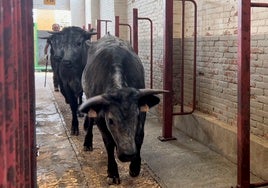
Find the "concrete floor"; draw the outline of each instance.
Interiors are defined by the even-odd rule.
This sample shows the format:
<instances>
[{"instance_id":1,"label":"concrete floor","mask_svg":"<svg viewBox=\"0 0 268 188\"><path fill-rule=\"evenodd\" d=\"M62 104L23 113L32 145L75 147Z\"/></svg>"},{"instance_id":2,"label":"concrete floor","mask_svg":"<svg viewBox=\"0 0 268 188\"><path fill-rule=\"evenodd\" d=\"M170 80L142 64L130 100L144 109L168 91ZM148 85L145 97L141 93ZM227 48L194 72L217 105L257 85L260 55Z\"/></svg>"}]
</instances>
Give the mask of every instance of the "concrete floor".
<instances>
[{"instance_id":1,"label":"concrete floor","mask_svg":"<svg viewBox=\"0 0 268 188\"><path fill-rule=\"evenodd\" d=\"M211 150L205 146L188 137L174 128L173 133L176 140L165 142L160 142L157 137L162 135L162 129L157 119L153 114L149 114L147 120L145 131L145 137L141 155L151 170L153 175L162 187L177 188L228 188L236 186L236 165ZM55 100L50 86L44 87L44 73L36 73L36 110L37 126L36 128L37 142L40 146L40 155L37 159L37 172L39 187L90 187L85 179L84 175L81 171L81 167L79 163L75 152L76 148L72 143L72 139L70 138L63 125L64 123L61 113L57 110ZM264 181L251 174L251 183ZM47 85L51 84L51 72L48 75ZM57 143L61 143L63 147L61 149ZM52 162L57 161L57 163Z\"/></svg>"}]
</instances>

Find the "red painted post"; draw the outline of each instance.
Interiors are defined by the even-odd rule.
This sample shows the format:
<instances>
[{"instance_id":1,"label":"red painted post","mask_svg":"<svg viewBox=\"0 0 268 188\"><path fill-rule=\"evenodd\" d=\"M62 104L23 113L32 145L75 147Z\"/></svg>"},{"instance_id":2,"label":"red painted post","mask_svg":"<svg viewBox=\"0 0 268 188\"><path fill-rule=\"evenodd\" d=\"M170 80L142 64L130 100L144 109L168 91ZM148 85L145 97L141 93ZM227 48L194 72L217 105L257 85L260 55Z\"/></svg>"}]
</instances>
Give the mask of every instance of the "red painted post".
<instances>
[{"instance_id":1,"label":"red painted post","mask_svg":"<svg viewBox=\"0 0 268 188\"><path fill-rule=\"evenodd\" d=\"M98 19L97 22L97 39L100 39L101 35L101 20Z\"/></svg>"},{"instance_id":2,"label":"red painted post","mask_svg":"<svg viewBox=\"0 0 268 188\"><path fill-rule=\"evenodd\" d=\"M115 36L119 37L119 16L115 16Z\"/></svg>"},{"instance_id":3,"label":"red painted post","mask_svg":"<svg viewBox=\"0 0 268 188\"><path fill-rule=\"evenodd\" d=\"M237 187L246 188L250 188L250 44L251 10L251 4L250 0L238 0L238 105L237 128L237 146L238 154L237 161L238 159L237 172Z\"/></svg>"},{"instance_id":4,"label":"red painted post","mask_svg":"<svg viewBox=\"0 0 268 188\"><path fill-rule=\"evenodd\" d=\"M0 135L0 162L0 187L36 187L36 161L35 138L35 97L34 86L33 39L32 0L2 0L0 3L1 14L0 15L0 89Z\"/></svg>"},{"instance_id":5,"label":"red painted post","mask_svg":"<svg viewBox=\"0 0 268 188\"><path fill-rule=\"evenodd\" d=\"M158 138L163 141L174 139L172 136L173 114L173 104L172 100L173 90L173 75L172 71L173 59L173 0L166 0L165 3L165 23L164 54L164 72L163 76L164 78L164 89L171 91L168 93L164 94L163 99L163 124L164 122L162 133L162 137Z\"/></svg>"},{"instance_id":6,"label":"red painted post","mask_svg":"<svg viewBox=\"0 0 268 188\"><path fill-rule=\"evenodd\" d=\"M138 53L138 11L135 7L133 10L133 48L136 53L137 55Z\"/></svg>"}]
</instances>

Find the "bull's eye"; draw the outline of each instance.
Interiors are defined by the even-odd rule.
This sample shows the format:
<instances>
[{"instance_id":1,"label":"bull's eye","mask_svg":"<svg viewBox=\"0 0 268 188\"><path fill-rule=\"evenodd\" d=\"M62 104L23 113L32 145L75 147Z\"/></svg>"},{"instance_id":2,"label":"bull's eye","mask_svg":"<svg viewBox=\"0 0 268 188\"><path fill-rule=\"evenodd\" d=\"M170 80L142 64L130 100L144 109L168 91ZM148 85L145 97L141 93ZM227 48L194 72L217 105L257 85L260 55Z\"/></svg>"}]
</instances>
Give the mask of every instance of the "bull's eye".
<instances>
[{"instance_id":1,"label":"bull's eye","mask_svg":"<svg viewBox=\"0 0 268 188\"><path fill-rule=\"evenodd\" d=\"M113 120L109 118L108 123L109 121L109 125L113 125L114 124Z\"/></svg>"}]
</instances>

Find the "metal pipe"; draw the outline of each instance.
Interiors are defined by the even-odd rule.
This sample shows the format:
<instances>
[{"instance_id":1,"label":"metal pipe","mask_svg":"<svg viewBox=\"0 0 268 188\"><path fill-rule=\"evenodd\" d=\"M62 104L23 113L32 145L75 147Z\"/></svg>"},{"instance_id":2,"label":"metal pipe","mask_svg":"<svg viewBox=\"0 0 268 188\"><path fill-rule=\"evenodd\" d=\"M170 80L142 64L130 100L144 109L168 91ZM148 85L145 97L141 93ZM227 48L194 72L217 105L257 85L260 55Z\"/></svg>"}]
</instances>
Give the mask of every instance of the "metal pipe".
<instances>
[{"instance_id":1,"label":"metal pipe","mask_svg":"<svg viewBox=\"0 0 268 188\"><path fill-rule=\"evenodd\" d=\"M98 18L97 23L97 40L100 39L101 35L101 22Z\"/></svg>"},{"instance_id":2,"label":"metal pipe","mask_svg":"<svg viewBox=\"0 0 268 188\"><path fill-rule=\"evenodd\" d=\"M163 86L165 90L169 90L170 92L163 95L163 123L162 136L158 138L162 141L165 141L170 140L175 138L172 136L173 112L173 104L172 100L173 92L173 73L172 69L173 65L173 0L166 0L165 3L165 21L164 34L165 32L164 39L164 61L163 82Z\"/></svg>"},{"instance_id":3,"label":"metal pipe","mask_svg":"<svg viewBox=\"0 0 268 188\"><path fill-rule=\"evenodd\" d=\"M180 99L181 103L181 112L184 112L184 39L185 35L184 37L185 23L185 0L182 0L182 37L181 41L182 39L181 49L182 53L181 62L181 101Z\"/></svg>"},{"instance_id":4,"label":"metal pipe","mask_svg":"<svg viewBox=\"0 0 268 188\"><path fill-rule=\"evenodd\" d=\"M132 44L132 29L130 25L128 24L119 23L120 26L127 26L129 28L129 32L131 33L129 33L130 37L130 44Z\"/></svg>"},{"instance_id":5,"label":"metal pipe","mask_svg":"<svg viewBox=\"0 0 268 188\"><path fill-rule=\"evenodd\" d=\"M99 39L101 36L101 22L105 22L105 34L107 34L107 26L108 22L113 22L110 20L104 20L98 19L97 22L97 33L98 31L97 35L97 39Z\"/></svg>"},{"instance_id":6,"label":"metal pipe","mask_svg":"<svg viewBox=\"0 0 268 188\"><path fill-rule=\"evenodd\" d=\"M133 48L136 53L137 55L138 53L138 11L135 7L133 10Z\"/></svg>"},{"instance_id":7,"label":"metal pipe","mask_svg":"<svg viewBox=\"0 0 268 188\"><path fill-rule=\"evenodd\" d=\"M197 5L195 1L193 0L185 0L192 2L194 6L194 55L193 68L194 66L193 75L193 101L192 99L193 106L192 110L188 112L182 111L178 112L174 112L173 115L187 115L191 114L195 111L196 107L196 59L197 43ZM180 88L183 89L183 87Z\"/></svg>"},{"instance_id":8,"label":"metal pipe","mask_svg":"<svg viewBox=\"0 0 268 188\"><path fill-rule=\"evenodd\" d=\"M238 149L237 158L238 163L237 168L237 187L249 188L250 184L250 123L250 24L251 18L250 11L251 5L250 0L238 0L238 104L237 127L237 151Z\"/></svg>"},{"instance_id":9,"label":"metal pipe","mask_svg":"<svg viewBox=\"0 0 268 188\"><path fill-rule=\"evenodd\" d=\"M256 3L252 2L251 5L251 7L268 7L268 3L260 3L254 2Z\"/></svg>"},{"instance_id":10,"label":"metal pipe","mask_svg":"<svg viewBox=\"0 0 268 188\"><path fill-rule=\"evenodd\" d=\"M119 16L115 16L115 36L119 37Z\"/></svg>"},{"instance_id":11,"label":"metal pipe","mask_svg":"<svg viewBox=\"0 0 268 188\"><path fill-rule=\"evenodd\" d=\"M139 17L138 20L146 20L150 22L150 88L153 88L153 23L151 19L147 18L145 18Z\"/></svg>"}]
</instances>

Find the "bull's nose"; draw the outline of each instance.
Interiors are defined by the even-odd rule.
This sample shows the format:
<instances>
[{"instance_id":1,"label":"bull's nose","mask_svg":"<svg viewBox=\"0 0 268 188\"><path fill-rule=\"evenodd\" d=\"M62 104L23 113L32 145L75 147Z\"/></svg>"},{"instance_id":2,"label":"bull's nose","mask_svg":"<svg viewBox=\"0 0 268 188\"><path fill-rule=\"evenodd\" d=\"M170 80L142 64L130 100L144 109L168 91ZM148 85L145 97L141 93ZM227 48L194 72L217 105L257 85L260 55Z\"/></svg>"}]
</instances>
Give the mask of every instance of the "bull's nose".
<instances>
[{"instance_id":1,"label":"bull's nose","mask_svg":"<svg viewBox=\"0 0 268 188\"><path fill-rule=\"evenodd\" d=\"M128 162L132 160L135 156L135 154L120 154L119 153L118 158L121 162Z\"/></svg>"},{"instance_id":2,"label":"bull's nose","mask_svg":"<svg viewBox=\"0 0 268 188\"><path fill-rule=\"evenodd\" d=\"M58 56L54 56L53 59L58 62L60 62L62 59L62 57Z\"/></svg>"},{"instance_id":3,"label":"bull's nose","mask_svg":"<svg viewBox=\"0 0 268 188\"><path fill-rule=\"evenodd\" d=\"M67 67L72 67L71 63L72 62L68 60L64 60L63 59L62 64Z\"/></svg>"}]
</instances>

